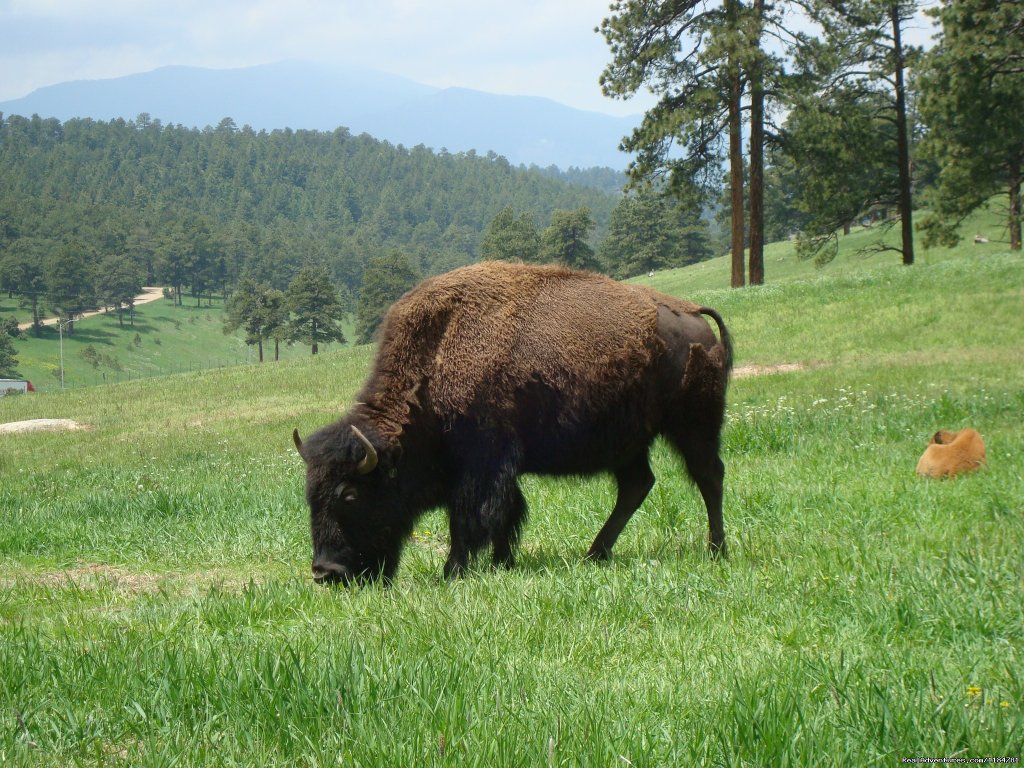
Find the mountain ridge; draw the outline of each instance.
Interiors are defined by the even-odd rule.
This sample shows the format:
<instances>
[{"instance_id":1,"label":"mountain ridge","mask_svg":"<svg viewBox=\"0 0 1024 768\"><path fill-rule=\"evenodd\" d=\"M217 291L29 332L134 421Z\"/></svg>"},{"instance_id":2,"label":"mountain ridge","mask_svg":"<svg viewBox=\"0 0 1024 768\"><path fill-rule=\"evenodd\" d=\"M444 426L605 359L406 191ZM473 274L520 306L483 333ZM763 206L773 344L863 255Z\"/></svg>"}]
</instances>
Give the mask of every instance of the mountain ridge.
<instances>
[{"instance_id":1,"label":"mountain ridge","mask_svg":"<svg viewBox=\"0 0 1024 768\"><path fill-rule=\"evenodd\" d=\"M213 69L175 64L111 79L68 81L40 88L21 98L0 102L0 112L28 116L131 120L144 113L163 122L198 128L213 127L226 118L256 130L293 129L332 131L339 127L405 146L425 145L436 151L498 153L515 165L568 168L608 167L623 171L629 157L618 151L618 143L639 123L639 116L619 117L573 108L542 97L500 95L461 87L439 88L368 68L336 66L293 60L233 69Z\"/></svg>"}]
</instances>

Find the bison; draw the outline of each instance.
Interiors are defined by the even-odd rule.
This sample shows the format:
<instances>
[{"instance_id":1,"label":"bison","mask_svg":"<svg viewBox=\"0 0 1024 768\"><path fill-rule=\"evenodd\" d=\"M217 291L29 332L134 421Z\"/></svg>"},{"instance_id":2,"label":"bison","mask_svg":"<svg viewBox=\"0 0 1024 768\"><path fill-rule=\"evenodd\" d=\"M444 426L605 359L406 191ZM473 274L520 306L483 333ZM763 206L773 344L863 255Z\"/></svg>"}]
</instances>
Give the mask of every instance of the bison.
<instances>
[{"instance_id":1,"label":"bison","mask_svg":"<svg viewBox=\"0 0 1024 768\"><path fill-rule=\"evenodd\" d=\"M936 478L953 477L961 473L976 470L984 464L986 459L985 448L981 435L973 428L966 428L956 432L941 430L935 433L917 464L916 471L921 476Z\"/></svg>"},{"instance_id":2,"label":"bison","mask_svg":"<svg viewBox=\"0 0 1024 768\"><path fill-rule=\"evenodd\" d=\"M607 559L618 536L654 484L648 452L654 437L663 434L682 458L706 505L711 556L726 553L722 511L724 465L718 456L728 380L732 364L732 340L720 315L714 310L643 287L623 284L599 275L560 268L486 261L426 280L395 302L382 323L373 369L350 413L302 441L296 429L292 438L307 467L306 496L310 511L314 580L323 583L391 579L418 515L441 506L449 516L450 549L443 571L446 578L462 574L473 556L490 543L495 565L510 567L528 508L516 478L523 473L564 476L611 472L617 483L617 502L587 553L590 558ZM716 321L718 338L702 314Z\"/></svg>"}]
</instances>

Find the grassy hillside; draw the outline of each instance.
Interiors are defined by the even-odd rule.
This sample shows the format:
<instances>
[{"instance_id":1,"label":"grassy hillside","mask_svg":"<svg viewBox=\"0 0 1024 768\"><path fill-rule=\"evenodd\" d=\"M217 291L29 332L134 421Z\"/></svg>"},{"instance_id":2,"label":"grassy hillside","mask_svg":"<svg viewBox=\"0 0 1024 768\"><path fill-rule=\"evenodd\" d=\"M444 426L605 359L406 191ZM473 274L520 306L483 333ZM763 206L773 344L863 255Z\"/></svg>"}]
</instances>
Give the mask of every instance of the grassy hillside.
<instances>
[{"instance_id":1,"label":"grassy hillside","mask_svg":"<svg viewBox=\"0 0 1024 768\"><path fill-rule=\"evenodd\" d=\"M75 333L64 337L64 380L66 388L101 385L148 377L252 363L257 361L257 349L246 345L241 334L222 334L223 302L216 298L211 305L198 306L188 300L179 308L166 300L140 306L133 326L120 326L115 315L90 317L76 325ZM898 241L898 230L856 228L849 236L841 238L839 256L825 268L795 258L792 242L772 243L766 247L766 272L769 285L843 276L898 264L899 254L869 250L881 237L894 246ZM47 328L40 339L25 332L15 343L19 373L43 392L60 389L60 346L57 328ZM641 277L635 280L673 294L698 298L729 286L729 257L721 257L685 268L657 273L653 278ZM935 265L948 260L987 256L1005 250L1005 243L991 242L980 245L968 244L955 248L918 249L917 260L920 265ZM995 206L978 213L965 224L964 232L985 232L996 241L1003 225ZM0 294L0 319L12 315L24 322L31 314L4 294ZM308 346L281 347L282 360L309 357ZM355 337L352 319L343 325L347 340ZM265 347L265 359L273 360L273 346ZM716 301L728 303L730 299L724 295Z\"/></svg>"},{"instance_id":2,"label":"grassy hillside","mask_svg":"<svg viewBox=\"0 0 1024 768\"><path fill-rule=\"evenodd\" d=\"M89 317L76 323L73 334L64 333L63 344L64 380L66 389L122 382L141 378L217 368L258 362L256 346L247 346L241 333L225 335L223 331L223 301L214 298L211 305L204 299L201 307L187 300L183 306L176 306L168 299L138 306L133 326L125 315L123 327L114 314ZM42 391L60 390L60 336L56 328L47 326L39 338L25 331L15 342L19 373ZM18 306L18 300L0 296L0 317L15 315L20 321L30 320L30 312ZM309 346L281 346L281 359L295 359L310 356ZM273 360L273 343L264 347L265 360ZM354 338L350 323L344 326L346 338Z\"/></svg>"},{"instance_id":3,"label":"grassy hillside","mask_svg":"<svg viewBox=\"0 0 1024 768\"><path fill-rule=\"evenodd\" d=\"M707 522L697 495L664 445L653 453L658 484L624 533L608 566L584 563L581 556L614 503L609 480L523 479L531 513L517 570L505 574L482 566L455 584L439 580L447 539L444 517L435 512L420 520L393 587L344 590L317 588L308 577L310 549L302 463L291 447L291 428L307 433L349 408L372 356L370 348L339 349L317 357L0 400L0 422L39 417L72 417L92 427L83 432L0 435L0 758L15 765L679 765L890 765L910 756L1018 756L1024 739L1024 524L1024 432L1024 289L1022 256L969 245L913 267L840 261L823 271L737 292L701 283L702 269L657 276L656 283L719 307L735 334L739 363L800 363L796 372L737 379L732 383L724 447L728 561L710 562L703 551ZM988 468L955 481L924 481L912 471L930 433L968 425L978 428L988 444Z\"/></svg>"},{"instance_id":4,"label":"grassy hillside","mask_svg":"<svg viewBox=\"0 0 1024 768\"><path fill-rule=\"evenodd\" d=\"M813 260L798 260L794 254L794 243L787 241L766 244L765 249L765 282L773 283L812 279L823 276L869 270L900 263L900 252L882 250L881 246L899 249L900 228L876 225L871 227L854 227L849 235L839 237L837 258L824 266L817 266ZM1000 211L1001 200L994 199L988 205L974 213L961 227L967 239L955 248L940 247L925 249L918 240L915 246L915 262L919 265L932 265L951 259L960 259L966 255L983 256L1007 251L1005 214ZM636 282L650 283L662 290L679 295L716 288L727 288L730 283L730 257L726 255L685 268L660 272L653 279L637 278ZM990 242L975 245L972 241L975 233L983 234ZM925 212L917 211L918 221L925 216Z\"/></svg>"}]
</instances>

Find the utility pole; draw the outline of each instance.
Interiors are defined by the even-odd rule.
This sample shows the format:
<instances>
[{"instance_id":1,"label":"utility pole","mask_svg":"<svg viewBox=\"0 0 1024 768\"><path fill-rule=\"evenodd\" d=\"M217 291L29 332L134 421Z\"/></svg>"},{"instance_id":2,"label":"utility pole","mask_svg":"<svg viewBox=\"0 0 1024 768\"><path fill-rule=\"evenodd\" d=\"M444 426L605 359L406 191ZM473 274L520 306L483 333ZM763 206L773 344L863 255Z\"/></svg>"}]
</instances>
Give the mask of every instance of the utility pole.
<instances>
[{"instance_id":1,"label":"utility pole","mask_svg":"<svg viewBox=\"0 0 1024 768\"><path fill-rule=\"evenodd\" d=\"M58 319L57 323L59 332L60 346L60 382L61 390L64 391L64 368L63 345L63 331L64 327L73 323L74 321L74 314L71 314L67 320L62 322Z\"/></svg>"}]
</instances>

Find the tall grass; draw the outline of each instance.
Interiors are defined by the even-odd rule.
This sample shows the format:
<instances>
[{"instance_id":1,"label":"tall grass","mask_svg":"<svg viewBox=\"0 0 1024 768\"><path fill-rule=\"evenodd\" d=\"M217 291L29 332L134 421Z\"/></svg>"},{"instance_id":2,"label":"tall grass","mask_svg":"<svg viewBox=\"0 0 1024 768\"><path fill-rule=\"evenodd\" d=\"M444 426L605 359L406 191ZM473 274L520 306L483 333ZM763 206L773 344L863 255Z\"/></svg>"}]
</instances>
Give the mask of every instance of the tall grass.
<instances>
[{"instance_id":1,"label":"tall grass","mask_svg":"<svg viewBox=\"0 0 1024 768\"><path fill-rule=\"evenodd\" d=\"M317 588L308 577L310 550L302 464L289 444L292 427L308 432L349 408L373 353L365 347L267 366L215 371L0 401L0 422L44 416L74 418L91 426L87 432L0 435L0 761L16 765L487 765L891 765L906 757L1020 756L1024 736L1024 525L1024 433L1024 300L1021 257L1005 253L976 258L967 246L959 256L931 264L840 270L736 292L697 287L683 292L720 308L736 336L739 363L800 362L802 371L734 380L724 441L728 561L707 560L703 506L670 450L658 443L652 457L658 484L626 530L607 566L585 563L581 556L615 500L611 481L523 478L531 510L517 570L499 573L481 564L465 579L448 584L439 577L447 543L446 520L435 511L419 521L393 586L346 590ZM988 442L988 468L954 481L924 481L912 470L932 431L967 425L978 428Z\"/></svg>"}]
</instances>

